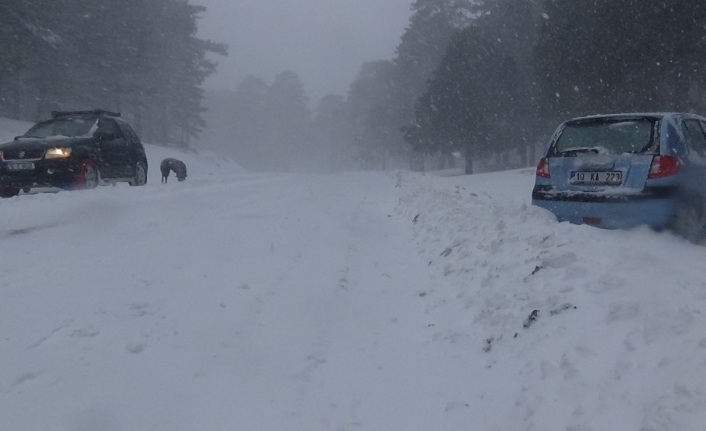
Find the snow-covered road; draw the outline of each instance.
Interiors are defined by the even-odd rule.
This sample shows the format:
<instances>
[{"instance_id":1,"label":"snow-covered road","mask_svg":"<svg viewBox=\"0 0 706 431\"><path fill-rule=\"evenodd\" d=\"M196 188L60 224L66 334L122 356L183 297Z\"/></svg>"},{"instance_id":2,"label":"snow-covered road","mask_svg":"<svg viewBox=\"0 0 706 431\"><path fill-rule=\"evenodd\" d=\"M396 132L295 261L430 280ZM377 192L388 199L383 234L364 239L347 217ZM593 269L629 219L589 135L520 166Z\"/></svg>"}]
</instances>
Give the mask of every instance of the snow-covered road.
<instances>
[{"instance_id":1,"label":"snow-covered road","mask_svg":"<svg viewBox=\"0 0 706 431\"><path fill-rule=\"evenodd\" d=\"M0 396L0 410L9 429L43 429L59 423L63 429L128 429L132 430L225 429L328 429L355 424L372 413L371 422L415 425L409 416L391 417L386 399L392 400L405 385L423 392L416 364L403 365L425 340L416 327L394 323L421 313L421 305L404 302L423 289L426 266L410 245L410 225L396 217L395 179L388 175L345 175L328 178L301 176L238 176L210 182L193 172L185 184L152 184L145 188L109 187L93 191L25 196L0 202L5 221L0 238L0 252L3 257L0 294L2 347L0 354L5 389ZM411 417L424 417L409 407Z\"/></svg>"},{"instance_id":2,"label":"snow-covered road","mask_svg":"<svg viewBox=\"0 0 706 431\"><path fill-rule=\"evenodd\" d=\"M187 182L162 185L154 168L146 188L106 187L91 191L24 196L0 201L0 426L2 430L134 431L229 430L568 430L703 430L706 418L706 250L666 233L607 231L556 223L548 213L528 205L532 170L449 178L407 173L359 173L325 176L244 174L228 161L181 154L191 168ZM150 146L151 167L172 153Z\"/></svg>"}]
</instances>

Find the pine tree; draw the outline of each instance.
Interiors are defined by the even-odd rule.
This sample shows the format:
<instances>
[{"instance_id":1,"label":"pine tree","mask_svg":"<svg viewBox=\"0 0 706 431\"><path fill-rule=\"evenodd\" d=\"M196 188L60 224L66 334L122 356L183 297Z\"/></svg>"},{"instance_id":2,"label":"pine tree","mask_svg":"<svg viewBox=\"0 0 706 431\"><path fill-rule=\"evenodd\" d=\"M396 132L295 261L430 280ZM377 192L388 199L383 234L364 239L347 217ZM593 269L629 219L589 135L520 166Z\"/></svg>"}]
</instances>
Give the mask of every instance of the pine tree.
<instances>
[{"instance_id":1,"label":"pine tree","mask_svg":"<svg viewBox=\"0 0 706 431\"><path fill-rule=\"evenodd\" d=\"M28 9L28 3L19 0L0 2L0 114L18 119L20 118L20 100L19 75L27 66L26 53L34 42L35 37L26 25L32 22Z\"/></svg>"},{"instance_id":2,"label":"pine tree","mask_svg":"<svg viewBox=\"0 0 706 431\"><path fill-rule=\"evenodd\" d=\"M230 112L231 118L224 119L226 124L232 124L232 133L230 141L238 161L246 168L253 170L261 170L266 168L270 155L266 154L264 145L267 129L267 120L265 112L265 106L269 88L267 84L261 79L253 76L247 76L237 87L233 97L232 104L226 112Z\"/></svg>"},{"instance_id":3,"label":"pine tree","mask_svg":"<svg viewBox=\"0 0 706 431\"><path fill-rule=\"evenodd\" d=\"M454 36L424 95L418 99L416 110L416 122L407 135L408 142L414 146L420 146L428 151L447 153L458 150L463 152L466 162L466 173L472 173L472 160L474 156L507 150L515 131L513 127L513 108L518 98L519 75L517 65L511 51L499 41L488 36L476 25L465 29Z\"/></svg>"},{"instance_id":4,"label":"pine tree","mask_svg":"<svg viewBox=\"0 0 706 431\"><path fill-rule=\"evenodd\" d=\"M359 73L349 89L347 103L352 125L351 133L359 164L365 168L381 167L385 170L387 158L391 155L396 155L404 151L403 138L401 130L402 118L395 104L395 65L390 61L378 61L363 64Z\"/></svg>"},{"instance_id":5,"label":"pine tree","mask_svg":"<svg viewBox=\"0 0 706 431\"><path fill-rule=\"evenodd\" d=\"M397 54L394 60L395 68L393 94L394 109L398 110L398 117L402 120L398 126L402 130L409 130L407 126L414 122L415 101L423 94L427 87L427 81L432 78L433 72L439 63L454 33L470 24L478 15L480 3L472 0L416 0L412 5L413 15L397 49Z\"/></svg>"},{"instance_id":6,"label":"pine tree","mask_svg":"<svg viewBox=\"0 0 706 431\"><path fill-rule=\"evenodd\" d=\"M544 4L544 21L536 53L538 77L540 83L542 104L546 117L558 119L570 116L626 111L689 110L702 106L704 56L706 48L706 6L701 2L690 2L654 0L581 0L571 1L547 0Z\"/></svg>"},{"instance_id":7,"label":"pine tree","mask_svg":"<svg viewBox=\"0 0 706 431\"><path fill-rule=\"evenodd\" d=\"M512 65L515 69L515 81L512 87L498 90L512 93L512 102L503 113L507 123L512 125L512 133L507 138L505 156L511 151L518 154L522 166L534 165L537 161L535 155L539 143L543 145L545 138L545 126L537 121L536 114L538 108L536 79L534 75L534 51L539 35L542 18L540 0L494 0L484 3L482 16L474 23L490 40L494 40L505 55L512 57ZM495 79L491 79L488 85L495 85Z\"/></svg>"},{"instance_id":8,"label":"pine tree","mask_svg":"<svg viewBox=\"0 0 706 431\"><path fill-rule=\"evenodd\" d=\"M336 171L350 168L354 157L351 153L352 144L351 135L351 124L349 120L348 107L344 96L330 94L323 97L318 104L313 122L319 156L315 159L320 162L320 166L327 166L328 171Z\"/></svg>"},{"instance_id":9,"label":"pine tree","mask_svg":"<svg viewBox=\"0 0 706 431\"><path fill-rule=\"evenodd\" d=\"M129 120L133 120L139 133L150 141L187 143L203 127L201 86L206 76L215 71L215 64L206 58L207 53L227 54L224 45L198 39L196 35L197 17L205 8L191 5L185 0L93 0L35 0L31 1L9 0L0 4L0 112L30 121L46 117L51 110L105 108L122 111Z\"/></svg>"}]
</instances>

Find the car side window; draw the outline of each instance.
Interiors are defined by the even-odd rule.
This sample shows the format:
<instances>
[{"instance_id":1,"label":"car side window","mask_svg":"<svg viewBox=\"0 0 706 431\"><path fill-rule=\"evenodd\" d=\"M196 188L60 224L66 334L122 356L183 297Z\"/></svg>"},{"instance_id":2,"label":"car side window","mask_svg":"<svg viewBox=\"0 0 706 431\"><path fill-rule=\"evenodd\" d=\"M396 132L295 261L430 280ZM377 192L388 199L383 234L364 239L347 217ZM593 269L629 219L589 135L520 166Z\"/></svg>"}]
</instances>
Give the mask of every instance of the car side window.
<instances>
[{"instance_id":1,"label":"car side window","mask_svg":"<svg viewBox=\"0 0 706 431\"><path fill-rule=\"evenodd\" d=\"M695 120L685 120L684 123L685 129L686 129L689 142L689 147L693 150L702 155L706 154L706 135L699 121Z\"/></svg>"},{"instance_id":2,"label":"car side window","mask_svg":"<svg viewBox=\"0 0 706 431\"><path fill-rule=\"evenodd\" d=\"M119 122L118 124L122 130L125 136L134 144L136 144L140 142L139 138L132 128L128 123L123 122Z\"/></svg>"},{"instance_id":3,"label":"car side window","mask_svg":"<svg viewBox=\"0 0 706 431\"><path fill-rule=\"evenodd\" d=\"M115 137L115 139L123 139L123 134L115 120L108 118L99 118L97 126L100 131L104 133L109 134Z\"/></svg>"}]
</instances>

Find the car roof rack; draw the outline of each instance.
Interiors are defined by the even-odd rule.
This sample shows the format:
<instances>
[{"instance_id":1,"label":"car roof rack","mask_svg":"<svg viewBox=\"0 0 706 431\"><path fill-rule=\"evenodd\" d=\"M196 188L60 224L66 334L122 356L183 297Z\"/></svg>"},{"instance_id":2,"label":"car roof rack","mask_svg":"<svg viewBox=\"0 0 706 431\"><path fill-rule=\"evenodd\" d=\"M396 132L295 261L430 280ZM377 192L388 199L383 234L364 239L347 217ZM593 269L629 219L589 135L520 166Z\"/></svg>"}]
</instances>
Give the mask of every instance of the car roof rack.
<instances>
[{"instance_id":1,"label":"car roof rack","mask_svg":"<svg viewBox=\"0 0 706 431\"><path fill-rule=\"evenodd\" d=\"M113 112L105 110L99 109L93 109L95 110L72 111L51 111L52 118L56 118L70 116L90 115L99 116L103 115L104 116L121 117L121 113L117 112Z\"/></svg>"}]
</instances>

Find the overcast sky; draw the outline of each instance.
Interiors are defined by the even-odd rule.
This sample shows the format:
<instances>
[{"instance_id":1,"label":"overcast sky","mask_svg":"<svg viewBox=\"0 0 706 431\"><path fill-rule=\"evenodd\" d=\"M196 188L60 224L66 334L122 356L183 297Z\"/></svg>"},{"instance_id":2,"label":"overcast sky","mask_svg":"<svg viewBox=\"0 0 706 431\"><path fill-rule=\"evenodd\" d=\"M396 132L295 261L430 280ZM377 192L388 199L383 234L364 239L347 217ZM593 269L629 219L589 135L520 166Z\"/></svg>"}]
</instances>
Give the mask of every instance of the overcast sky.
<instances>
[{"instance_id":1,"label":"overcast sky","mask_svg":"<svg viewBox=\"0 0 706 431\"><path fill-rule=\"evenodd\" d=\"M220 64L218 74L208 79L205 87L210 90L232 89L248 74L259 76L271 83L275 75L284 70L292 70L299 74L311 102L316 103L320 97L328 93L345 94L363 62L384 59L391 59L408 22L412 0L191 0L208 8L200 22L200 37L229 44L229 57L218 59Z\"/></svg>"}]
</instances>

